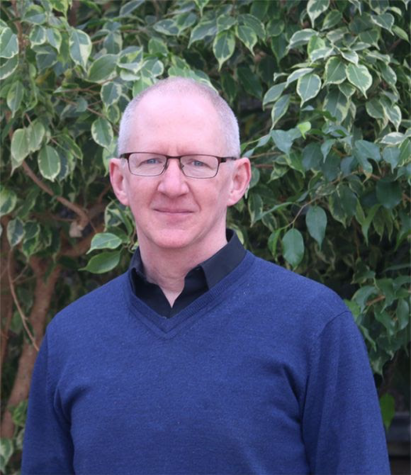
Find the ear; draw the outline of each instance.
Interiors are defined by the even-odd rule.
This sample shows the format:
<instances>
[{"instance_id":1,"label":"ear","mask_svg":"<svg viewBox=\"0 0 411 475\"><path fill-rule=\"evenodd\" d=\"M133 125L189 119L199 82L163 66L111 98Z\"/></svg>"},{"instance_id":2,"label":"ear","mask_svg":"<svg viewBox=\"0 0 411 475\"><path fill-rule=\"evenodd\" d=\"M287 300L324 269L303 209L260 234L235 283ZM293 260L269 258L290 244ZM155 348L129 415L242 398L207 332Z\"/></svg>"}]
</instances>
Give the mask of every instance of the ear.
<instances>
[{"instance_id":1,"label":"ear","mask_svg":"<svg viewBox=\"0 0 411 475\"><path fill-rule=\"evenodd\" d=\"M249 183L251 179L251 166L250 162L248 158L244 157L237 160L233 162L235 168L234 169L231 184L230 192L228 201L227 206L231 206L237 203L244 195L248 187Z\"/></svg>"},{"instance_id":2,"label":"ear","mask_svg":"<svg viewBox=\"0 0 411 475\"><path fill-rule=\"evenodd\" d=\"M128 186L127 179L125 175L127 171L126 167L122 164L122 160L117 158L112 158L109 163L110 180L115 194L120 203L126 206L129 206L128 192L127 191Z\"/></svg>"}]
</instances>

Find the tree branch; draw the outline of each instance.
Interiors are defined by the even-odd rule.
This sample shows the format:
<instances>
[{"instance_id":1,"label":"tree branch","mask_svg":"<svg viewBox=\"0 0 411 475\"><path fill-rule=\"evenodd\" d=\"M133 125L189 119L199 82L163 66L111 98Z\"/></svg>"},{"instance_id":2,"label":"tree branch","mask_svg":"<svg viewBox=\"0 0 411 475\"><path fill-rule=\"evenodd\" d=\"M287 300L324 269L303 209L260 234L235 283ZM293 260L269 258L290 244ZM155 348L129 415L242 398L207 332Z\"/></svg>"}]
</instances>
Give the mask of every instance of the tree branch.
<instances>
[{"instance_id":1,"label":"tree branch","mask_svg":"<svg viewBox=\"0 0 411 475\"><path fill-rule=\"evenodd\" d=\"M17 309L22 321L23 326L32 344L37 351L40 351L36 344L35 339L33 335L28 327L27 322L27 318L24 313L19 303L14 286L14 284L11 273L11 261L13 253L10 249L7 266L8 270L8 279L10 291Z\"/></svg>"},{"instance_id":2,"label":"tree branch","mask_svg":"<svg viewBox=\"0 0 411 475\"><path fill-rule=\"evenodd\" d=\"M56 196L54 192L40 179L36 175L26 162L23 162L22 167L25 173L46 193L53 197L67 208L73 211L80 219L79 223L79 227L83 230L89 222L89 218L87 214L84 209L61 196Z\"/></svg>"}]
</instances>

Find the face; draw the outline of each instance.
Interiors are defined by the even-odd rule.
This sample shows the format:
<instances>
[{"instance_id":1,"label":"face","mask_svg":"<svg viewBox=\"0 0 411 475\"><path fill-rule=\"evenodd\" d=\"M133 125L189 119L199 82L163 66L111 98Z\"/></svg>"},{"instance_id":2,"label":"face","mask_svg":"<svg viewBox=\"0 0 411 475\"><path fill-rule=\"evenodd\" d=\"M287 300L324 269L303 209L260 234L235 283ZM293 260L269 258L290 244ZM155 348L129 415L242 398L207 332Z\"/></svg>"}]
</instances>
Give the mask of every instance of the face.
<instances>
[{"instance_id":1,"label":"face","mask_svg":"<svg viewBox=\"0 0 411 475\"><path fill-rule=\"evenodd\" d=\"M127 166L118 159L113 159L110 164L110 175L114 190L121 203L130 207L135 220L140 249L187 249L194 250L205 259L221 248L225 243L225 224L227 207L236 203L243 195L250 179L250 169L248 158L221 164L217 176L210 179L198 179L185 177L180 169L178 160L170 160L168 168L162 175L154 177L141 177L130 174ZM146 96L138 106L131 127L132 132L128 141L126 151L155 152L174 156L201 153L222 156L229 155L224 145L224 140L218 115L213 106L208 100L198 95L162 94L153 93Z\"/></svg>"}]
</instances>

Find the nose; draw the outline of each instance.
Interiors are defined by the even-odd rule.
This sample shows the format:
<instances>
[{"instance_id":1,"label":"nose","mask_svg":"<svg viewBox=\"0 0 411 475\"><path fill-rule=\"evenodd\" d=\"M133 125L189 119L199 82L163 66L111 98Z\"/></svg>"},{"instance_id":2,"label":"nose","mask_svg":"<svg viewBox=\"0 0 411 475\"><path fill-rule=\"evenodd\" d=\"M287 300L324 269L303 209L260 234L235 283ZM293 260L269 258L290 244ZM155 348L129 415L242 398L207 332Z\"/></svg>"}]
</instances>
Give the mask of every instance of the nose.
<instances>
[{"instance_id":1,"label":"nose","mask_svg":"<svg viewBox=\"0 0 411 475\"><path fill-rule=\"evenodd\" d=\"M179 160L175 159L169 159L167 168L160 177L160 182L158 188L160 192L167 195L168 197L173 198L186 194L189 190L185 176L180 168L180 164Z\"/></svg>"}]
</instances>

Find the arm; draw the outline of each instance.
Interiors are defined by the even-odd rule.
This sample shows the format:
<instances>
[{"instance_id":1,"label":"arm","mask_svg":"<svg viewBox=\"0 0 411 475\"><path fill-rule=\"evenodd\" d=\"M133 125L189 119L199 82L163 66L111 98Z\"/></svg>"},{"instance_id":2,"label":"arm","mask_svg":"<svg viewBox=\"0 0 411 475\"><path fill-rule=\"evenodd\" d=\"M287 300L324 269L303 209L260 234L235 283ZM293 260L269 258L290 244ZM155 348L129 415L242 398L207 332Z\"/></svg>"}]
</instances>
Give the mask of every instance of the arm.
<instances>
[{"instance_id":1,"label":"arm","mask_svg":"<svg viewBox=\"0 0 411 475\"><path fill-rule=\"evenodd\" d=\"M364 342L351 314L347 312L338 316L328 323L319 336L311 352L310 365L303 419L303 436L312 473L319 474L339 474L384 475L390 473L385 437L379 405L374 382Z\"/></svg>"},{"instance_id":2,"label":"arm","mask_svg":"<svg viewBox=\"0 0 411 475\"><path fill-rule=\"evenodd\" d=\"M59 474L73 474L73 446L70 434L70 425L62 413L56 408L54 394L51 389L49 370L52 370L49 359L49 350L48 339L46 335L37 358L33 374L31 386L23 449L22 475Z\"/></svg>"}]
</instances>

